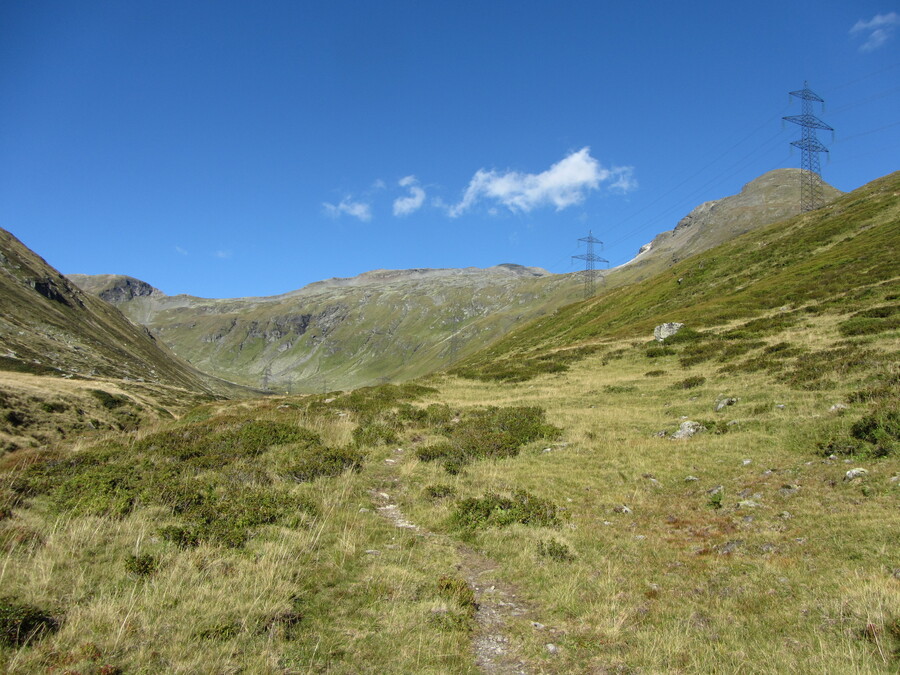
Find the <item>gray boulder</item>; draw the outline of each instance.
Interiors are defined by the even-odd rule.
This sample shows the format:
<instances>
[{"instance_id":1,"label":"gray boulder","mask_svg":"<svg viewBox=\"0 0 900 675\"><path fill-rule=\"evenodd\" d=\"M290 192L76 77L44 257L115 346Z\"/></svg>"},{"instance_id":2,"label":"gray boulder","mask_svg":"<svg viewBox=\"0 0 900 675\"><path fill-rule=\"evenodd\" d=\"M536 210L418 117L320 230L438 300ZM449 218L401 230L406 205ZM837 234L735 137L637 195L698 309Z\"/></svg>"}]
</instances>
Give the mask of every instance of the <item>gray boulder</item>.
<instances>
[{"instance_id":1,"label":"gray boulder","mask_svg":"<svg viewBox=\"0 0 900 675\"><path fill-rule=\"evenodd\" d=\"M656 326L654 330L654 337L656 341L663 342L666 338L676 334L684 327L684 323L669 322Z\"/></svg>"}]
</instances>

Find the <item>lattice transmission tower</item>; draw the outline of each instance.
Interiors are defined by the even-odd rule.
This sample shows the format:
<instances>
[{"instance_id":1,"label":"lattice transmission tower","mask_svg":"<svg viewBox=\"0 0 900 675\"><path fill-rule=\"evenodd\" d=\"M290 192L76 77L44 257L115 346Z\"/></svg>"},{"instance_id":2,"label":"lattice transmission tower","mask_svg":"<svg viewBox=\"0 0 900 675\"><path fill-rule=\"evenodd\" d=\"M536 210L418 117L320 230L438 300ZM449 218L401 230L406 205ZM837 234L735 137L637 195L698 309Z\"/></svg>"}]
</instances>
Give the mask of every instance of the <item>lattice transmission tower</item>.
<instances>
[{"instance_id":1,"label":"lattice transmission tower","mask_svg":"<svg viewBox=\"0 0 900 675\"><path fill-rule=\"evenodd\" d=\"M823 205L822 190L822 179L820 173L819 153L830 151L816 138L816 129L834 131L834 129L812 114L813 101L824 103L823 99L809 89L808 83L804 82L804 89L790 92L790 96L796 97L801 100L801 115L789 116L782 118L801 126L802 132L800 140L794 141L790 144L801 149L801 212L814 210Z\"/></svg>"},{"instance_id":2,"label":"lattice transmission tower","mask_svg":"<svg viewBox=\"0 0 900 675\"><path fill-rule=\"evenodd\" d=\"M584 297L588 298L594 295L597 275L595 263L600 262L609 263L607 260L594 253L594 245L599 244L602 248L602 241L593 237L592 232L589 230L589 236L577 240L580 242L585 242L587 247L587 252L584 254L572 256L573 259L585 260L585 268L583 272L584 280Z\"/></svg>"}]
</instances>

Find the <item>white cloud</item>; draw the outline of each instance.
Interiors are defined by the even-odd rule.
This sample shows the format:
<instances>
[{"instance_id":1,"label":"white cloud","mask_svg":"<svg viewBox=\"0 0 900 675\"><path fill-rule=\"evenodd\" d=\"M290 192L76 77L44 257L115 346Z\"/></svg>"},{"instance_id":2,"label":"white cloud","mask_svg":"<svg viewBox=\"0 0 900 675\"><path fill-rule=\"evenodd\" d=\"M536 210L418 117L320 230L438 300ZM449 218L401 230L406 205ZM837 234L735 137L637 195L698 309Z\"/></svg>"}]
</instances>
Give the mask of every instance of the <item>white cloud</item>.
<instances>
[{"instance_id":1,"label":"white cloud","mask_svg":"<svg viewBox=\"0 0 900 675\"><path fill-rule=\"evenodd\" d=\"M179 255L186 256L188 255L188 251L181 247L182 246L175 245L174 249Z\"/></svg>"},{"instance_id":2,"label":"white cloud","mask_svg":"<svg viewBox=\"0 0 900 675\"><path fill-rule=\"evenodd\" d=\"M515 212L529 212L538 207L553 205L558 211L583 202L589 191L599 189L601 183L609 182L609 189L626 192L636 188L632 167L622 167L604 168L590 153L590 148L586 147L568 155L545 171L537 174L530 174L513 171L478 170L470 181L460 202L448 208L448 214L452 217L457 217L482 200L492 200Z\"/></svg>"},{"instance_id":3,"label":"white cloud","mask_svg":"<svg viewBox=\"0 0 900 675\"><path fill-rule=\"evenodd\" d=\"M220 249L213 252L213 256L220 259L230 259L233 254L231 250L224 250Z\"/></svg>"},{"instance_id":4,"label":"white cloud","mask_svg":"<svg viewBox=\"0 0 900 675\"><path fill-rule=\"evenodd\" d=\"M387 186L384 180L380 179L376 179L372 184L371 189L376 191L385 189Z\"/></svg>"},{"instance_id":5,"label":"white cloud","mask_svg":"<svg viewBox=\"0 0 900 675\"><path fill-rule=\"evenodd\" d=\"M393 212L395 216L407 216L419 209L424 203L426 196L425 190L419 186L416 177L412 175L401 178L398 184L409 189L410 195L406 197L397 198L393 204Z\"/></svg>"},{"instance_id":6,"label":"white cloud","mask_svg":"<svg viewBox=\"0 0 900 675\"><path fill-rule=\"evenodd\" d=\"M370 221L372 217L370 204L362 202L353 202L350 197L345 197L339 204L323 203L323 206L327 215L333 218L338 218L343 214L355 217L364 222Z\"/></svg>"},{"instance_id":7,"label":"white cloud","mask_svg":"<svg viewBox=\"0 0 900 675\"><path fill-rule=\"evenodd\" d=\"M868 21L860 20L851 28L850 33L852 35L865 37L865 41L859 48L862 52L872 51L883 45L891 36L898 25L900 25L900 16L895 12L891 12L887 14L876 14L873 18Z\"/></svg>"}]
</instances>

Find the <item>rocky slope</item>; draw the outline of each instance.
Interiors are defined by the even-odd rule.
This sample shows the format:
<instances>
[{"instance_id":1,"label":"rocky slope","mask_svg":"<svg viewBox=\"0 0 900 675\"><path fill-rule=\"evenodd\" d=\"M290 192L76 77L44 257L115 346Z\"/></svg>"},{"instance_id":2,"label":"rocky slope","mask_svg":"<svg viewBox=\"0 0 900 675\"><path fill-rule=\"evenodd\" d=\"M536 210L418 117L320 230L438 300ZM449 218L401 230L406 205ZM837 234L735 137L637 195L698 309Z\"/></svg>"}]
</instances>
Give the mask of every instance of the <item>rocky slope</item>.
<instances>
[{"instance_id":1,"label":"rocky slope","mask_svg":"<svg viewBox=\"0 0 900 675\"><path fill-rule=\"evenodd\" d=\"M641 248L636 257L608 275L620 286L622 282L631 283L646 278L691 256L723 243L754 229L798 215L800 200L800 169L775 169L746 184L738 194L700 204L678 222L674 229L660 233L650 242ZM827 184L823 184L823 195L826 202L831 202L843 193Z\"/></svg>"}]
</instances>

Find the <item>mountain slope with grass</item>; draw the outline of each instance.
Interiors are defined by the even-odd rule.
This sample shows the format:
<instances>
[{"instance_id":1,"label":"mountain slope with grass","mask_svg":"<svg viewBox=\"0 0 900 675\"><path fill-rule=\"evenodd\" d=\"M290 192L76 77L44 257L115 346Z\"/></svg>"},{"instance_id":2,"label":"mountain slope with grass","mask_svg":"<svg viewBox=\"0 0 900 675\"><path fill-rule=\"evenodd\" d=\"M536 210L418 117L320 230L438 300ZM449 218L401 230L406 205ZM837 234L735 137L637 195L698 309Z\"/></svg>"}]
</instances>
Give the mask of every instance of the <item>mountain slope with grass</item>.
<instances>
[{"instance_id":1,"label":"mountain slope with grass","mask_svg":"<svg viewBox=\"0 0 900 675\"><path fill-rule=\"evenodd\" d=\"M900 225L900 172L863 186L820 209L756 230L711 250L692 257L643 282L611 290L603 295L569 306L510 335L460 365L459 372L490 377L535 368L549 367L578 356L578 347L603 338L647 336L657 323L682 322L695 329L724 325L739 318L776 314L770 321L785 326L802 322L803 318L818 313L842 316L846 321L863 322L868 318L860 313L884 302L887 319L871 318L872 326L892 326L900 265L896 255Z\"/></svg>"},{"instance_id":2,"label":"mountain slope with grass","mask_svg":"<svg viewBox=\"0 0 900 675\"><path fill-rule=\"evenodd\" d=\"M707 251L635 286L573 305L512 333L456 370L405 383L310 395L202 403L177 420L4 454L0 462L0 666L10 673L75 672L745 673L823 672L896 673L900 665L900 282L895 252L900 244L900 173L843 196L827 208L781 222ZM674 336L654 341L652 327L668 320L687 324Z\"/></svg>"},{"instance_id":3,"label":"mountain slope with grass","mask_svg":"<svg viewBox=\"0 0 900 675\"><path fill-rule=\"evenodd\" d=\"M112 302L135 321L140 322L175 352L205 372L244 384L282 391L308 392L353 387L388 380L404 380L444 368L518 326L576 299L582 291L576 279L535 268L506 264L490 268L390 270L372 271L353 278L325 280L283 295L261 298L205 299L185 295L166 296L147 284L128 277L70 275L72 280L86 290Z\"/></svg>"},{"instance_id":4,"label":"mountain slope with grass","mask_svg":"<svg viewBox=\"0 0 900 675\"><path fill-rule=\"evenodd\" d=\"M0 230L0 433L0 449L5 450L53 441L63 436L94 429L131 427L145 417L171 416L171 411L214 395L241 395L241 388L205 375L178 359L143 328L134 324L109 304L80 290L5 230Z\"/></svg>"}]
</instances>

